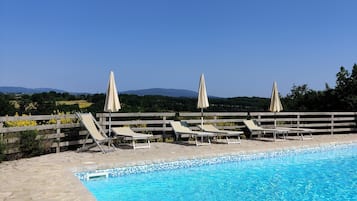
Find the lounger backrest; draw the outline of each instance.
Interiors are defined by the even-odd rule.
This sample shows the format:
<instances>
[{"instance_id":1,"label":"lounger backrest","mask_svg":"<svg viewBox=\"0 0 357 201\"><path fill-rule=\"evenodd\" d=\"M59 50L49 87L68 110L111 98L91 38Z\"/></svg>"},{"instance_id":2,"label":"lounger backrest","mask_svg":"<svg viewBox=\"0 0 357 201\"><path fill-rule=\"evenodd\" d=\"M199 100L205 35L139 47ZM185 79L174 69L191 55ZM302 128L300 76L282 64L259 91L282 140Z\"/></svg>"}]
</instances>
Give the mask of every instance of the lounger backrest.
<instances>
[{"instance_id":1,"label":"lounger backrest","mask_svg":"<svg viewBox=\"0 0 357 201\"><path fill-rule=\"evenodd\" d=\"M260 127L255 124L253 120L245 120L243 121L245 125L246 125L249 130L257 130L262 129Z\"/></svg>"},{"instance_id":2,"label":"lounger backrest","mask_svg":"<svg viewBox=\"0 0 357 201\"><path fill-rule=\"evenodd\" d=\"M219 132L219 129L218 129L214 126L210 124L205 124L201 126L200 124L199 127L201 127L204 131L213 132Z\"/></svg>"},{"instance_id":3,"label":"lounger backrest","mask_svg":"<svg viewBox=\"0 0 357 201\"><path fill-rule=\"evenodd\" d=\"M106 138L100 133L99 128L97 128L96 124L95 124L93 116L89 113L84 113L86 114L79 114L79 116L83 125L84 125L92 137L96 139L97 140L105 140Z\"/></svg>"},{"instance_id":4,"label":"lounger backrest","mask_svg":"<svg viewBox=\"0 0 357 201\"><path fill-rule=\"evenodd\" d=\"M193 131L191 130L187 127L186 126L182 126L181 122L177 121L171 121L170 123L174 131L174 132L183 133L190 133Z\"/></svg>"}]
</instances>

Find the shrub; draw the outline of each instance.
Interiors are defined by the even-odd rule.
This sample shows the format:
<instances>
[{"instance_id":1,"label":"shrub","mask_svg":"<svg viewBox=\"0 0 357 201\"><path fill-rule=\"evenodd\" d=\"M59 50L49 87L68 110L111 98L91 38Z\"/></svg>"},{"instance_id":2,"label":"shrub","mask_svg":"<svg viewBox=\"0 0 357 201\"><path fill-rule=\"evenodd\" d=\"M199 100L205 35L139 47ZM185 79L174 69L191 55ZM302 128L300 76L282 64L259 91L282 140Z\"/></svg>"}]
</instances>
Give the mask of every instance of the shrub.
<instances>
[{"instance_id":1,"label":"shrub","mask_svg":"<svg viewBox=\"0 0 357 201\"><path fill-rule=\"evenodd\" d=\"M62 118L60 120L62 125L63 124L69 124L75 122L75 119L67 118ZM63 115L67 114L67 115L71 113L68 113L67 111L67 113L56 111L55 110L54 114L51 115ZM51 124L56 124L57 122L57 120L53 118L54 119L50 119L48 123Z\"/></svg>"},{"instance_id":2,"label":"shrub","mask_svg":"<svg viewBox=\"0 0 357 201\"><path fill-rule=\"evenodd\" d=\"M16 121L6 121L4 125L6 126L4 127L18 127L31 126L35 126L37 125L36 121L32 120L18 120ZM19 116L16 112L16 115L14 116ZM23 114L22 116L28 116L24 114Z\"/></svg>"},{"instance_id":3,"label":"shrub","mask_svg":"<svg viewBox=\"0 0 357 201\"><path fill-rule=\"evenodd\" d=\"M20 151L22 152L23 156L24 157L28 157L37 156L43 153L43 149L39 140L36 139L38 134L39 133L35 130L27 130L29 131L24 131L20 132Z\"/></svg>"},{"instance_id":4,"label":"shrub","mask_svg":"<svg viewBox=\"0 0 357 201\"><path fill-rule=\"evenodd\" d=\"M5 158L5 145L0 139L0 162L2 162Z\"/></svg>"}]
</instances>

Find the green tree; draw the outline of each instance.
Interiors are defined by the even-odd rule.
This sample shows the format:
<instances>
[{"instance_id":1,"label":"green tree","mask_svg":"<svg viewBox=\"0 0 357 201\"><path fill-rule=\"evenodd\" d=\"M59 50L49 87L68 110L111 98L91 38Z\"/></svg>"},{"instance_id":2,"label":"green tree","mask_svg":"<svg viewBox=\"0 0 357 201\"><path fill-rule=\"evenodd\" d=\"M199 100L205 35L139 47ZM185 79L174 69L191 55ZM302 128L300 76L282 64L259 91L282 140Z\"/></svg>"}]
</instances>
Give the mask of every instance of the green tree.
<instances>
[{"instance_id":1,"label":"green tree","mask_svg":"<svg viewBox=\"0 0 357 201\"><path fill-rule=\"evenodd\" d=\"M8 96L4 94L0 94L0 114L1 116L8 115L14 115L16 111L16 109L13 104L10 103L10 101L9 96Z\"/></svg>"},{"instance_id":2,"label":"green tree","mask_svg":"<svg viewBox=\"0 0 357 201\"><path fill-rule=\"evenodd\" d=\"M337 76L336 86L335 88L337 97L339 101L336 107L337 109L342 110L353 111L357 109L357 64L354 64L352 68L352 73L349 73L347 69L345 69L342 65L340 68L340 72L337 73L336 78Z\"/></svg>"},{"instance_id":3,"label":"green tree","mask_svg":"<svg viewBox=\"0 0 357 201\"><path fill-rule=\"evenodd\" d=\"M293 86L290 93L283 99L286 104L286 109L284 110L303 111L309 110L308 109L309 107L307 102L308 98L308 97L312 91L312 90L308 88L307 84L306 84L299 86L293 85Z\"/></svg>"}]
</instances>

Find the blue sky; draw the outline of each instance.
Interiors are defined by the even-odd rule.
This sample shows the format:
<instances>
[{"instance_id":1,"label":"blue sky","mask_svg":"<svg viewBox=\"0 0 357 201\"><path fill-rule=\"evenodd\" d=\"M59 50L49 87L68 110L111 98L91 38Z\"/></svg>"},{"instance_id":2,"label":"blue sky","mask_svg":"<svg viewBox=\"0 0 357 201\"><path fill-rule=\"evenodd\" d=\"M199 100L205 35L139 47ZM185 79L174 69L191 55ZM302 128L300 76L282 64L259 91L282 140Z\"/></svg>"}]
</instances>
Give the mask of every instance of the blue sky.
<instances>
[{"instance_id":1,"label":"blue sky","mask_svg":"<svg viewBox=\"0 0 357 201\"><path fill-rule=\"evenodd\" d=\"M0 0L0 86L46 87L62 89L72 92L105 92L110 69L115 73L118 91L152 88L168 88L197 90L200 74L204 72L208 94L223 97L250 96L270 97L273 80L277 81L280 93L285 96L293 85L307 84L313 90L323 90L326 82L333 87L336 80L335 76L341 65L350 70L357 61L357 17L355 13L357 1L351 0L218 0L132 0L128 1L60 0L56 1L40 0Z\"/></svg>"}]
</instances>

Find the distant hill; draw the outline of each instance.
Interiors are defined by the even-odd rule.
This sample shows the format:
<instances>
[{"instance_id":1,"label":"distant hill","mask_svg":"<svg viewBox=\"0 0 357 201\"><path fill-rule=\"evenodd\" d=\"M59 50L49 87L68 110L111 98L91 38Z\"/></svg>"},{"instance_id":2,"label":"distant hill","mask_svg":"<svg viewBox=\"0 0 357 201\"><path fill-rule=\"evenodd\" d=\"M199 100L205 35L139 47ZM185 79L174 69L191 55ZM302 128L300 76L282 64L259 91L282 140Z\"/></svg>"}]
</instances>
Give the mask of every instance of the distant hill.
<instances>
[{"instance_id":1,"label":"distant hill","mask_svg":"<svg viewBox=\"0 0 357 201\"><path fill-rule=\"evenodd\" d=\"M154 88L150 88L148 89L135 90L131 90L120 92L118 93L123 94L128 94L141 96L150 95L156 95L172 97L182 97L197 98L198 94L197 92L190 90L180 89L176 89ZM47 92L53 91L59 93L66 93L66 91L58 89L48 88L29 88L21 87L5 86L1 87L0 85L0 93L24 94L31 94ZM67 93L76 94L83 94L81 93L69 92Z\"/></svg>"},{"instance_id":2,"label":"distant hill","mask_svg":"<svg viewBox=\"0 0 357 201\"><path fill-rule=\"evenodd\" d=\"M30 88L20 87L4 86L5 87L0 87L0 93L6 93L23 94L29 94L40 93L54 91L58 93L63 93L67 91L57 89L49 88Z\"/></svg>"},{"instance_id":3,"label":"distant hill","mask_svg":"<svg viewBox=\"0 0 357 201\"><path fill-rule=\"evenodd\" d=\"M135 90L131 90L120 92L123 94L130 94L142 96L147 95L157 95L173 97L191 97L193 98L198 96L198 93L194 91L181 89L173 89L155 88L151 88L149 89Z\"/></svg>"}]
</instances>

